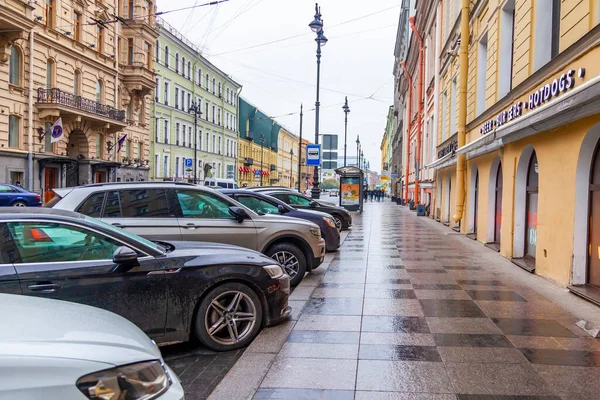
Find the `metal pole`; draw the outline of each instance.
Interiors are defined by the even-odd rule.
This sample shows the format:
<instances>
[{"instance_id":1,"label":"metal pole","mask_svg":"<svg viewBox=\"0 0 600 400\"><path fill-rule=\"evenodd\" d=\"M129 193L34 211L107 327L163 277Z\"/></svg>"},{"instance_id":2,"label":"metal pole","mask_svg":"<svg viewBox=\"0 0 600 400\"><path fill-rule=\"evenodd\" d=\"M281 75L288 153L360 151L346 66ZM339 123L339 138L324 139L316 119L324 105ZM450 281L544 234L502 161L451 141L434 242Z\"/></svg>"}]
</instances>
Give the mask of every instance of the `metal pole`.
<instances>
[{"instance_id":1,"label":"metal pole","mask_svg":"<svg viewBox=\"0 0 600 400\"><path fill-rule=\"evenodd\" d=\"M317 46L317 86L316 91L315 114L315 144L319 144L319 113L320 103L319 99L320 83L320 74L321 44L317 39L318 48ZM319 176L319 169L318 165L314 167L313 178L313 187L311 193L313 199L320 199Z\"/></svg>"},{"instance_id":2,"label":"metal pole","mask_svg":"<svg viewBox=\"0 0 600 400\"><path fill-rule=\"evenodd\" d=\"M197 120L198 110L196 109L197 105L194 105L194 121L195 127L194 148L194 184L197 184L197 165L198 167L197 160L197 141L198 137L197 130Z\"/></svg>"},{"instance_id":3,"label":"metal pole","mask_svg":"<svg viewBox=\"0 0 600 400\"><path fill-rule=\"evenodd\" d=\"M347 164L347 117L349 110L350 112L348 105L347 96L345 99L345 103L343 108L345 116L345 127L344 146L344 166L348 165Z\"/></svg>"},{"instance_id":4,"label":"metal pole","mask_svg":"<svg viewBox=\"0 0 600 400\"><path fill-rule=\"evenodd\" d=\"M302 191L301 187L302 185L301 176L302 158L301 160L302 150L302 137L303 131L302 133L303 123L303 106L301 103L300 120L300 128L299 145L298 166L298 191L300 192Z\"/></svg>"},{"instance_id":5,"label":"metal pole","mask_svg":"<svg viewBox=\"0 0 600 400\"><path fill-rule=\"evenodd\" d=\"M261 161L260 180L260 185L262 188L263 184L263 174L262 172L263 166L264 146L264 137L265 136L261 135Z\"/></svg>"}]
</instances>

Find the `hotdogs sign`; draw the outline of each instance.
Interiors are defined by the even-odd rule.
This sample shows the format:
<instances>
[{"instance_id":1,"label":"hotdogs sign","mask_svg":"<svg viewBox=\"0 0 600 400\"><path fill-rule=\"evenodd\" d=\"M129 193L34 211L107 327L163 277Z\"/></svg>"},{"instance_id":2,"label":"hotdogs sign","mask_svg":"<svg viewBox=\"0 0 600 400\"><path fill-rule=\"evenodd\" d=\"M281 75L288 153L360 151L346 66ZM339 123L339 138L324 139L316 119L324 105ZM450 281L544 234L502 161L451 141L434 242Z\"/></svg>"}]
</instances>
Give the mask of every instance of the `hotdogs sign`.
<instances>
[{"instance_id":1,"label":"hotdogs sign","mask_svg":"<svg viewBox=\"0 0 600 400\"><path fill-rule=\"evenodd\" d=\"M530 94L529 101L523 102L518 102L514 104L506 110L500 113L495 119L485 122L480 129L480 133L484 135L505 124L519 117L527 110L532 110L538 107L574 87L575 83L575 70L571 69L549 83L542 86L537 90ZM585 75L585 68L579 68L576 75L582 79Z\"/></svg>"}]
</instances>

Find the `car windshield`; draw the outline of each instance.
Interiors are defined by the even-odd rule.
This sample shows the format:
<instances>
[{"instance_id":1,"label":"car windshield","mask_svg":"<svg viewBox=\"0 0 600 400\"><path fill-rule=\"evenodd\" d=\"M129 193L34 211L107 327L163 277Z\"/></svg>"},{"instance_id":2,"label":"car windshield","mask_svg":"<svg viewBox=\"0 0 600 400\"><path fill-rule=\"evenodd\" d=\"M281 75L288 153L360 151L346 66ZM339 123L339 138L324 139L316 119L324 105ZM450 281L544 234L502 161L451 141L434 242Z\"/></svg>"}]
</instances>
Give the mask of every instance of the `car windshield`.
<instances>
[{"instance_id":1,"label":"car windshield","mask_svg":"<svg viewBox=\"0 0 600 400\"><path fill-rule=\"evenodd\" d=\"M142 243L144 245L162 253L166 253L166 249L162 246L139 236L129 232L124 229L119 229L112 225L95 218L87 216L84 216L85 220L97 225L99 225L111 231L116 232L134 241Z\"/></svg>"}]
</instances>

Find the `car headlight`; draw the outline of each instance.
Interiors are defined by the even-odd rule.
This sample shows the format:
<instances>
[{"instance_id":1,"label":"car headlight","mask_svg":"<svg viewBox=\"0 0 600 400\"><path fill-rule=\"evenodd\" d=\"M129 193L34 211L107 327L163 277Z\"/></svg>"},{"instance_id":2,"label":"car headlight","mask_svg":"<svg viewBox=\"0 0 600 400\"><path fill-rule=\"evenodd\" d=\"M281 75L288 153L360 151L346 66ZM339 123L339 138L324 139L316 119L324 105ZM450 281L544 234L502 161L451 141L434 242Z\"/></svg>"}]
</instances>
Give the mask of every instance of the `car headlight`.
<instances>
[{"instance_id":1,"label":"car headlight","mask_svg":"<svg viewBox=\"0 0 600 400\"><path fill-rule=\"evenodd\" d=\"M335 221L330 217L323 217L323 221L330 227L336 228Z\"/></svg>"},{"instance_id":2,"label":"car headlight","mask_svg":"<svg viewBox=\"0 0 600 400\"><path fill-rule=\"evenodd\" d=\"M166 391L169 387L171 383L170 379L160 361L147 361L118 367L93 373L82 377L77 382L77 387L88 399L101 400L113 400L117 399L140 400L148 400L155 399Z\"/></svg>"},{"instance_id":3,"label":"car headlight","mask_svg":"<svg viewBox=\"0 0 600 400\"><path fill-rule=\"evenodd\" d=\"M321 233L320 228L311 228L310 231L310 233L318 239L322 238L321 237Z\"/></svg>"},{"instance_id":4,"label":"car headlight","mask_svg":"<svg viewBox=\"0 0 600 400\"><path fill-rule=\"evenodd\" d=\"M266 265L268 266L263 266L263 269L269 274L271 278L276 279L282 277L284 273L283 269L278 265Z\"/></svg>"}]
</instances>

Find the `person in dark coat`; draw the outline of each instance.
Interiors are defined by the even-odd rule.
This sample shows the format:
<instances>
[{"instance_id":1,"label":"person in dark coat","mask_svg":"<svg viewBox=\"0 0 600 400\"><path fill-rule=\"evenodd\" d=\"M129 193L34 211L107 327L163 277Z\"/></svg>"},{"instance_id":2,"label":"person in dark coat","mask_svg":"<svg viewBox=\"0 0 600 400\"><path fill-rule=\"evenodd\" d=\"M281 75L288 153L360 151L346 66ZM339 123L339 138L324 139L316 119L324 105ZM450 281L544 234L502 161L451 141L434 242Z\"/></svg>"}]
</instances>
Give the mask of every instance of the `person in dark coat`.
<instances>
[{"instance_id":1,"label":"person in dark coat","mask_svg":"<svg viewBox=\"0 0 600 400\"><path fill-rule=\"evenodd\" d=\"M372 202L374 197L374 192L373 190L369 190L370 201Z\"/></svg>"}]
</instances>

